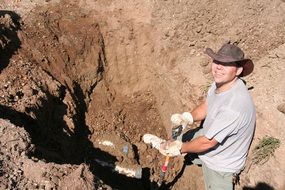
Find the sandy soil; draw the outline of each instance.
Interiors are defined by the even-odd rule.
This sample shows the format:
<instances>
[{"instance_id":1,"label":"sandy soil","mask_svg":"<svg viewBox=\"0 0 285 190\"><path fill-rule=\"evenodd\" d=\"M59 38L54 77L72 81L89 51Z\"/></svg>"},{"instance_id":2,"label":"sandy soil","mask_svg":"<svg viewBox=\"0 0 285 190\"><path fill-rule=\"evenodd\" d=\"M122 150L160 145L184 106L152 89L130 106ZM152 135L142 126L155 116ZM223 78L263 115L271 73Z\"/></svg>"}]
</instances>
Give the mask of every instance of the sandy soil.
<instances>
[{"instance_id":1,"label":"sandy soil","mask_svg":"<svg viewBox=\"0 0 285 190\"><path fill-rule=\"evenodd\" d=\"M253 155L251 150L245 171L241 174L241 183L236 189L285 189L285 165L284 152L285 133L283 129L285 121L285 83L284 79L285 41L285 2L280 0L268 1L263 0L245 1L195 1L177 0L173 1L155 0L147 1L75 0L69 1L61 0L5 0L0 2L0 48L1 72L0 76L1 150L0 175L1 189L156 189L160 170L165 158L149 146L142 142L143 133L151 133L167 139L170 132L170 115L177 112L190 111L204 98L206 89L211 82L209 59L203 52L206 47L218 48L223 43L230 41L238 44L254 62L255 66L254 72L245 79L252 95L257 109L257 125L252 150L266 134L281 140L281 145L264 165L252 164ZM204 189L201 168L191 165L184 165L184 157L172 158L165 179L164 189ZM143 170L141 179L127 174L127 170L134 171ZM127 169L119 171L115 167Z\"/></svg>"}]
</instances>

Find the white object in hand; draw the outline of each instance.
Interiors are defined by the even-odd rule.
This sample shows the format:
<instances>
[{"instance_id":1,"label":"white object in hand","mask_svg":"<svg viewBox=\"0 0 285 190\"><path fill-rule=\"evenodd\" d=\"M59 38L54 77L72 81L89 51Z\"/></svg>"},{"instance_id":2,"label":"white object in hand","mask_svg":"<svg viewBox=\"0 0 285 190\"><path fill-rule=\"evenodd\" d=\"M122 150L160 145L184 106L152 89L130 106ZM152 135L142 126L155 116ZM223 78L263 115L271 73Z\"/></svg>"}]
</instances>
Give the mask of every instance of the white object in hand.
<instances>
[{"instance_id":1,"label":"white object in hand","mask_svg":"<svg viewBox=\"0 0 285 190\"><path fill-rule=\"evenodd\" d=\"M182 125L183 127L183 131L184 129L187 125L189 125L193 124L193 118L192 114L188 112L185 112L181 114L174 114L171 116L171 120L173 127L178 127L176 126Z\"/></svg>"},{"instance_id":2,"label":"white object in hand","mask_svg":"<svg viewBox=\"0 0 285 190\"><path fill-rule=\"evenodd\" d=\"M143 141L147 144L151 144L152 146L153 147L159 150L161 144L165 142L166 142L166 141L154 135L150 134L147 134L143 135Z\"/></svg>"},{"instance_id":3,"label":"white object in hand","mask_svg":"<svg viewBox=\"0 0 285 190\"><path fill-rule=\"evenodd\" d=\"M143 134L143 139L144 143L149 144L151 144L153 148L157 149L162 154L165 156L169 156L171 157L176 156L180 156L181 155L180 151L182 144L182 142L178 140L174 141L166 141L154 135L150 134L145 134L144 136Z\"/></svg>"},{"instance_id":4,"label":"white object in hand","mask_svg":"<svg viewBox=\"0 0 285 190\"><path fill-rule=\"evenodd\" d=\"M183 113L182 114L183 120L187 122L188 125L194 124L192 123L194 122L192 114L189 112L185 112Z\"/></svg>"},{"instance_id":5,"label":"white object in hand","mask_svg":"<svg viewBox=\"0 0 285 190\"><path fill-rule=\"evenodd\" d=\"M159 151L162 154L166 156L174 157L175 156L180 156L182 155L180 151L183 143L181 141L177 140L173 141L169 141L161 144Z\"/></svg>"}]
</instances>

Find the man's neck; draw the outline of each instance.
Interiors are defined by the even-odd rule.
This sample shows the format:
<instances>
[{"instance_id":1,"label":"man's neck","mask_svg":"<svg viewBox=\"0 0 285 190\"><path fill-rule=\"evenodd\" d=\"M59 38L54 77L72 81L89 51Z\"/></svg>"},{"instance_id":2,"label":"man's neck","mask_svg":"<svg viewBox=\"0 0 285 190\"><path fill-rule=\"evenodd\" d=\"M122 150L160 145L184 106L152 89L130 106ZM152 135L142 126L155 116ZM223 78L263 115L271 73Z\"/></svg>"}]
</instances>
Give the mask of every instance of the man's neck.
<instances>
[{"instance_id":1,"label":"man's neck","mask_svg":"<svg viewBox=\"0 0 285 190\"><path fill-rule=\"evenodd\" d=\"M226 83L221 84L217 84L216 82L216 87L217 87L215 91L216 94L218 94L226 91L230 89L234 84L237 80L239 78L235 78L231 81Z\"/></svg>"}]
</instances>

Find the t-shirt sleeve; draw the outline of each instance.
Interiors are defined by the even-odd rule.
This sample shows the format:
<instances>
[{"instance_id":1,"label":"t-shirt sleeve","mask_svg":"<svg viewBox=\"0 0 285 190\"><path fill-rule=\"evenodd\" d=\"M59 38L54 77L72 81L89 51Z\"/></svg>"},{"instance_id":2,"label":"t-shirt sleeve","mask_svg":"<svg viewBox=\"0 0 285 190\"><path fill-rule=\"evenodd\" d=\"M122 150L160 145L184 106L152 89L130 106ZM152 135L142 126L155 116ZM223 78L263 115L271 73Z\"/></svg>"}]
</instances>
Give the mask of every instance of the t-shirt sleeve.
<instances>
[{"instance_id":1,"label":"t-shirt sleeve","mask_svg":"<svg viewBox=\"0 0 285 190\"><path fill-rule=\"evenodd\" d=\"M220 143L227 137L236 133L238 129L237 128L237 124L236 122L239 116L240 115L236 112L225 108L223 109L221 109L219 113L218 112L214 120L209 129L205 134L205 135L208 139L212 139L213 138L219 142Z\"/></svg>"}]
</instances>

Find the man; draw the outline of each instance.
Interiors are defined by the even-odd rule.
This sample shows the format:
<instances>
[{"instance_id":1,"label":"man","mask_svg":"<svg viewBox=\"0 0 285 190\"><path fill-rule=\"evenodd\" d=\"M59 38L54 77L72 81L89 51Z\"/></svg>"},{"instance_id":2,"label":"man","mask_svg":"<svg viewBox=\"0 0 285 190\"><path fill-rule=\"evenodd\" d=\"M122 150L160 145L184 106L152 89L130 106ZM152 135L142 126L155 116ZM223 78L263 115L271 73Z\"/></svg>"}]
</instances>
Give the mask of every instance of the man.
<instances>
[{"instance_id":1,"label":"man","mask_svg":"<svg viewBox=\"0 0 285 190\"><path fill-rule=\"evenodd\" d=\"M209 90L206 100L197 107L191 113L185 112L182 114L173 114L171 120L174 126L191 124L195 121L204 121L201 129L196 132L194 137L183 143L178 140L162 144L159 149L164 155L173 156L177 156L186 153L197 153L202 166L205 184L205 189L224 190L229 190L234 188L232 180L234 176L238 175L244 167L249 148L254 134L256 114L253 102L247 89L244 83L239 77L243 77L249 74L253 71L253 64L251 60L245 59L243 51L235 45L231 44L224 44L216 54L211 48L206 48L206 53L213 59L212 64L212 73L214 81Z\"/></svg>"}]
</instances>

